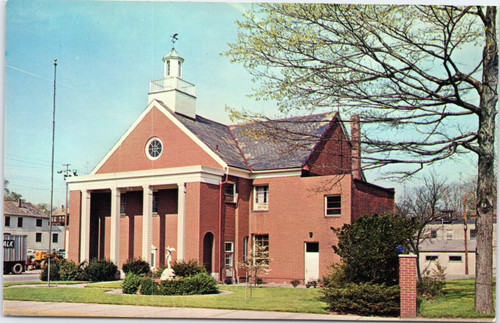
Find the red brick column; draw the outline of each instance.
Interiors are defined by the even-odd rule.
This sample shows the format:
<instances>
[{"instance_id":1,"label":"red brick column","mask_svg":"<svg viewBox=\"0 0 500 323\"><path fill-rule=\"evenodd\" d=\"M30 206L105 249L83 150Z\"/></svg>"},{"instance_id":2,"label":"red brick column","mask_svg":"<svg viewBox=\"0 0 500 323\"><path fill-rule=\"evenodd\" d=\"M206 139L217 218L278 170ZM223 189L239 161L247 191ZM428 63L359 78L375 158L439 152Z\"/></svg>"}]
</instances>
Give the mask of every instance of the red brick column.
<instances>
[{"instance_id":1,"label":"red brick column","mask_svg":"<svg viewBox=\"0 0 500 323\"><path fill-rule=\"evenodd\" d=\"M417 274L416 263L417 259L416 255L399 255L399 274L400 296L400 304L401 318L412 318L417 316Z\"/></svg>"}]
</instances>

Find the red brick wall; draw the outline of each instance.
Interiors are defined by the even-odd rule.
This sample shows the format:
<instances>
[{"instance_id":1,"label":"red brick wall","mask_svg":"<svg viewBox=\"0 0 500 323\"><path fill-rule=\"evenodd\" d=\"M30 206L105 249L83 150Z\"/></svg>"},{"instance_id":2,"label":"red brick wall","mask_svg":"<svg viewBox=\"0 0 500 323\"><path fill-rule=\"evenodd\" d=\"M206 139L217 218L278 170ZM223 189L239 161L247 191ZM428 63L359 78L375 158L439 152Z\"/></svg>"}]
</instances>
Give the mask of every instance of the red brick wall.
<instances>
[{"instance_id":1,"label":"red brick wall","mask_svg":"<svg viewBox=\"0 0 500 323\"><path fill-rule=\"evenodd\" d=\"M297 176L272 178L254 180L254 184L269 184L269 211L250 211L250 233L255 234L269 234L269 244L271 263L271 270L265 280L288 283L292 279L304 279L304 246L305 242L319 242L319 277L326 275L332 263L339 261L339 257L334 253L332 246L337 240L330 227L340 228L344 223L350 223L351 219L350 207L351 203L351 179L350 175L338 176L304 177ZM324 217L324 202L326 194L341 194L342 202L342 215L335 217ZM309 232L314 234L310 237Z\"/></svg>"},{"instance_id":2,"label":"red brick wall","mask_svg":"<svg viewBox=\"0 0 500 323\"><path fill-rule=\"evenodd\" d=\"M417 311L417 301L416 303L417 295L417 272L416 263L417 259L415 255L399 255L399 267L400 301L401 318L411 318L416 317Z\"/></svg>"},{"instance_id":3,"label":"red brick wall","mask_svg":"<svg viewBox=\"0 0 500 323\"><path fill-rule=\"evenodd\" d=\"M213 185L205 183L199 183L200 197L200 215L199 219L200 223L197 233L199 235L198 246L199 250L198 257L199 262L201 263L203 259L203 240L206 233L211 232L214 236L214 251L212 259L213 263L213 272L219 272L220 261L219 240L219 216L220 218L219 201L220 194L219 185Z\"/></svg>"},{"instance_id":4,"label":"red brick wall","mask_svg":"<svg viewBox=\"0 0 500 323\"><path fill-rule=\"evenodd\" d=\"M358 180L353 180L352 219L353 221L362 216L367 215L382 214L386 212L394 212L394 191L390 189L386 189Z\"/></svg>"},{"instance_id":5,"label":"red brick wall","mask_svg":"<svg viewBox=\"0 0 500 323\"><path fill-rule=\"evenodd\" d=\"M250 199L252 188L252 181L250 180L240 178L238 181L238 202L235 214L235 223L234 252L234 261L236 273L238 277L245 277L245 272L236 266L239 262L243 261L244 249L243 239L249 236L249 223L250 203Z\"/></svg>"},{"instance_id":6,"label":"red brick wall","mask_svg":"<svg viewBox=\"0 0 500 323\"><path fill-rule=\"evenodd\" d=\"M196 165L202 165L217 168L221 166L211 157L197 144L164 115L158 108L154 107L144 118L121 144L100 168L97 173L105 173L152 169ZM145 147L148 140L154 136L159 138L163 141L164 150L160 157L153 161L147 158L145 151Z\"/></svg>"},{"instance_id":7,"label":"red brick wall","mask_svg":"<svg viewBox=\"0 0 500 323\"><path fill-rule=\"evenodd\" d=\"M69 212L71 215L69 218L69 239L70 243L68 245L68 259L73 260L79 263L80 251L80 242L81 206L81 191L77 190L78 191L70 191L70 195L69 197L71 202L69 208Z\"/></svg>"},{"instance_id":8,"label":"red brick wall","mask_svg":"<svg viewBox=\"0 0 500 323\"><path fill-rule=\"evenodd\" d=\"M340 124L337 118L332 122L330 127L320 142L315 148L313 152L310 156L306 164L306 169L310 171L311 174L320 175L329 175L350 173L351 169L351 162L350 158L351 154L351 145L344 133Z\"/></svg>"}]
</instances>

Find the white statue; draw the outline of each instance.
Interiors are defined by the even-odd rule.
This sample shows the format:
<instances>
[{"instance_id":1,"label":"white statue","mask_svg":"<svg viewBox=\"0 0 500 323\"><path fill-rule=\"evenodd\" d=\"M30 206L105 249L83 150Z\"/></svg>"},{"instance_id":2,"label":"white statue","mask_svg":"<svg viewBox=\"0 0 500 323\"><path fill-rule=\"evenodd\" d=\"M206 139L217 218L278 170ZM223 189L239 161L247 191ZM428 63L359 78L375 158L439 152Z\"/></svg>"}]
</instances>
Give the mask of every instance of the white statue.
<instances>
[{"instance_id":1,"label":"white statue","mask_svg":"<svg viewBox=\"0 0 500 323\"><path fill-rule=\"evenodd\" d=\"M169 247L166 248L167 254L166 256L167 260L167 268L162 272L160 280L162 281L167 280L173 280L175 277L175 273L173 269L171 267L170 260L171 262L172 251L176 251L174 250L176 249Z\"/></svg>"}]
</instances>

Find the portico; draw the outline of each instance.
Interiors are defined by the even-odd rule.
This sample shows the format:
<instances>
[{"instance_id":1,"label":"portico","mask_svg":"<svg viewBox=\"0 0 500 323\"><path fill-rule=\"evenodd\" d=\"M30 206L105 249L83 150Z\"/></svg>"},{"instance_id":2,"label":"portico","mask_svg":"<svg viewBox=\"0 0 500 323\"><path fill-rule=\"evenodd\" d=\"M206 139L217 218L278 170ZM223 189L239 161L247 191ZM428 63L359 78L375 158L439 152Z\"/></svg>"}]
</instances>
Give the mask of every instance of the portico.
<instances>
[{"instance_id":1,"label":"portico","mask_svg":"<svg viewBox=\"0 0 500 323\"><path fill-rule=\"evenodd\" d=\"M218 187L224 174L222 170L201 166L186 166L186 167L88 175L68 179L72 199L79 197L80 203L71 203L71 214L77 216L70 220L71 232L79 232L78 236L70 236L69 240L73 246L70 250L70 258L77 259L81 262L95 258L108 258L115 264L123 264L127 259L139 257L151 264L164 264L166 243L176 249L175 254L176 259L186 259L186 251L196 257L200 250L196 243L198 235L190 230L190 246L186 246L186 238L187 218L200 218L199 210L186 208L186 201L190 199L199 200L201 193L198 188L203 184Z\"/></svg>"}]
</instances>

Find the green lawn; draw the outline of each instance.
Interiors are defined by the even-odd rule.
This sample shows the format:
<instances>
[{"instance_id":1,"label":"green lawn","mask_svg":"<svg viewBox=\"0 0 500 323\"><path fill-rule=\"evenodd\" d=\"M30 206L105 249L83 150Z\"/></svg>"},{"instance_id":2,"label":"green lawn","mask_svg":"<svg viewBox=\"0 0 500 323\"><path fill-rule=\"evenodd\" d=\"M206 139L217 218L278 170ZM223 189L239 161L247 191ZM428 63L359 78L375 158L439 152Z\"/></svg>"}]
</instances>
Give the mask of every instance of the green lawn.
<instances>
[{"instance_id":1,"label":"green lawn","mask_svg":"<svg viewBox=\"0 0 500 323\"><path fill-rule=\"evenodd\" d=\"M263 287L253 288L252 299L245 300L245 286L220 286L220 290L231 292L230 294L218 295L178 296L155 296L121 295L107 294L106 291L111 288L119 288L120 282L90 284L85 288L51 287L26 287L4 288L3 294L4 300L19 300L65 302L84 303L117 304L142 305L169 307L189 307L223 309L255 310L266 311L279 311L326 314L325 304L317 299L320 295L319 289L267 288Z\"/></svg>"},{"instance_id":2,"label":"green lawn","mask_svg":"<svg viewBox=\"0 0 500 323\"><path fill-rule=\"evenodd\" d=\"M4 288L3 297L7 300L19 300L88 303L140 305L171 307L187 307L248 310L293 312L326 314L325 303L317 299L321 294L320 289L288 288L271 288L261 287L253 289L252 298L245 300L245 286L220 286L220 290L230 292L229 294L217 295L182 296L147 296L106 294L107 290L121 288L121 282L103 282L101 283L89 283L86 288L56 287L31 287ZM474 279L448 281L445 288L446 294L432 301L423 301L419 317L430 318L495 318L494 314L480 314L473 311L474 295ZM38 284L43 282L33 282L29 283L4 283L4 287L15 285Z\"/></svg>"},{"instance_id":3,"label":"green lawn","mask_svg":"<svg viewBox=\"0 0 500 323\"><path fill-rule=\"evenodd\" d=\"M474 301L474 279L466 279L460 280L447 281L445 289L446 294L431 301L424 301L421 308L420 315L429 318L494 318L496 314L482 314L473 311ZM496 291L494 282L493 291L494 289L494 299Z\"/></svg>"}]
</instances>

